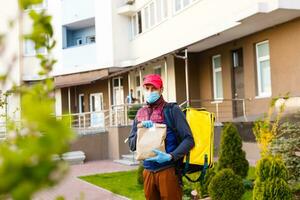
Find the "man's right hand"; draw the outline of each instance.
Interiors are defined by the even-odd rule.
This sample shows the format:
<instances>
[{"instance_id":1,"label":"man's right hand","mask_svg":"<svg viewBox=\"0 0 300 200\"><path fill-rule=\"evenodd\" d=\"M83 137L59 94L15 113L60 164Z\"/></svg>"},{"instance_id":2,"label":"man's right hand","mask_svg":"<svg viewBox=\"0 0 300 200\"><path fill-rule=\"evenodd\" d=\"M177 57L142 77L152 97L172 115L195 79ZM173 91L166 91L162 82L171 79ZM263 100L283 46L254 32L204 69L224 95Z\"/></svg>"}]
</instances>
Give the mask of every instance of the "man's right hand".
<instances>
[{"instance_id":1,"label":"man's right hand","mask_svg":"<svg viewBox=\"0 0 300 200\"><path fill-rule=\"evenodd\" d=\"M153 126L153 122L150 120L146 120L148 121L143 121L141 122L143 126L143 127L148 128L154 127Z\"/></svg>"}]
</instances>

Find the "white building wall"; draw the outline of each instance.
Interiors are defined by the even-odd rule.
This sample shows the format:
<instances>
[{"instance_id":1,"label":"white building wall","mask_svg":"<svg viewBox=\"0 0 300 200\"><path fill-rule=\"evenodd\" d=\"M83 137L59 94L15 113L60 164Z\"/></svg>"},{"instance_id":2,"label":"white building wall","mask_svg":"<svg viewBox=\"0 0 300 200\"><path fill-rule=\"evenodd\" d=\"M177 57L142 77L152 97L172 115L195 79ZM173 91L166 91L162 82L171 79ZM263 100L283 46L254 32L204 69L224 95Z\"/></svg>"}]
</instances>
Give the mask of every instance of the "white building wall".
<instances>
[{"instance_id":1,"label":"white building wall","mask_svg":"<svg viewBox=\"0 0 300 200\"><path fill-rule=\"evenodd\" d=\"M207 38L216 37L218 34L237 26L244 22L243 20L259 13L267 13L282 8L293 8L298 9L300 1L288 0L283 1L279 0L197 0L191 1L192 3L188 6L177 12L175 12L175 0L166 0L168 7L168 16L166 19L150 28L137 36L129 42L128 48L130 52L128 57L129 61L126 62L134 65L138 65L152 59L186 47ZM132 6L122 6L117 10L129 19L133 13L141 10L143 16L144 7L151 2L157 0L136 0Z\"/></svg>"},{"instance_id":2,"label":"white building wall","mask_svg":"<svg viewBox=\"0 0 300 200\"><path fill-rule=\"evenodd\" d=\"M131 36L131 29L130 18L127 17L122 15L117 14L117 11L119 7L123 6L125 1L123 0L115 0L113 1L112 2L112 18L113 40L113 46L114 62L114 66L127 66L131 64L131 62L134 58L130 57L129 44L130 44Z\"/></svg>"},{"instance_id":3,"label":"white building wall","mask_svg":"<svg viewBox=\"0 0 300 200\"><path fill-rule=\"evenodd\" d=\"M96 1L95 3L96 11L95 15L96 33L97 56L97 61L98 65L94 67L96 69L110 67L112 67L114 58L113 54L114 50L113 32L112 19L112 1Z\"/></svg>"},{"instance_id":4,"label":"white building wall","mask_svg":"<svg viewBox=\"0 0 300 200\"><path fill-rule=\"evenodd\" d=\"M0 32L6 34L6 38L3 42L4 50L1 54L0 59L0 74L2 75L10 71L6 84L0 84L0 89L3 93L11 89L13 85L20 85L20 80L21 76L20 73L19 44L19 39L18 41L19 33L19 24L17 20L17 12L18 8L17 1L10 1L0 0L0 4L5 6L0 6ZM7 109L0 109L0 115L6 114L6 110L9 117L13 120L19 120L20 112L18 111L20 103L20 98L18 94L13 94L8 97L7 102ZM8 20L15 20L15 25L11 30L9 27ZM0 123L4 122L5 118L0 118ZM15 60L13 59L15 56Z\"/></svg>"},{"instance_id":5,"label":"white building wall","mask_svg":"<svg viewBox=\"0 0 300 200\"><path fill-rule=\"evenodd\" d=\"M61 0L62 8L63 12L62 13L62 24L68 24L85 19L91 18L95 16L95 12L96 8L95 4L95 0Z\"/></svg>"}]
</instances>

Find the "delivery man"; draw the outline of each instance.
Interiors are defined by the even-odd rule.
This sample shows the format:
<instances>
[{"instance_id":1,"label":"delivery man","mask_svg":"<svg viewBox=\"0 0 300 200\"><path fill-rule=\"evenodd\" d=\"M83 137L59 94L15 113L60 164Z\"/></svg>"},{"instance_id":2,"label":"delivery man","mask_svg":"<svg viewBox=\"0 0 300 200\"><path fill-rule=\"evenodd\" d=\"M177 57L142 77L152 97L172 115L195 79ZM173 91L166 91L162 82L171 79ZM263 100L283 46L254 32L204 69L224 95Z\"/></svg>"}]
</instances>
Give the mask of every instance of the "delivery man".
<instances>
[{"instance_id":1,"label":"delivery man","mask_svg":"<svg viewBox=\"0 0 300 200\"><path fill-rule=\"evenodd\" d=\"M158 150L153 150L156 154L156 156L143 161L144 168L143 175L145 196L147 200L182 200L182 191L178 176L175 169L176 162L189 152L194 147L194 140L184 114L177 105L175 105L170 107L173 120L175 127L167 127L167 133L165 141L165 147L166 153ZM160 123L167 124L164 114L164 110L167 104L162 95L163 89L163 83L160 76L155 74L144 76L143 86L144 90L144 95L147 105L139 109L133 124L129 138L129 146L132 151L136 151L137 131L137 124L140 123L146 128L151 128L154 123ZM180 141L178 138L179 135Z\"/></svg>"}]
</instances>

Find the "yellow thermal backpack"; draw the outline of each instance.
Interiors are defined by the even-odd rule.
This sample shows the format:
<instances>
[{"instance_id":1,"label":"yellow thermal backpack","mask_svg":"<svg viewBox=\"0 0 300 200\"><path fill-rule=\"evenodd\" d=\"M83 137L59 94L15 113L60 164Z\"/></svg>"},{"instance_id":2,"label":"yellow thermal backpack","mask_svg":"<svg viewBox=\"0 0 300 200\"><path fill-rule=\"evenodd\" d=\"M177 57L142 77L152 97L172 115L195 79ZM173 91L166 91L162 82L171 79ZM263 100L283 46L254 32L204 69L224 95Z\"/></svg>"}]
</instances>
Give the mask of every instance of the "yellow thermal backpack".
<instances>
[{"instance_id":1,"label":"yellow thermal backpack","mask_svg":"<svg viewBox=\"0 0 300 200\"><path fill-rule=\"evenodd\" d=\"M205 175L208 168L212 167L213 161L213 155L214 133L214 121L215 119L214 114L209 112L204 109L186 108L184 111L194 139L195 145L185 157L179 167L182 175L192 182L203 181ZM165 116L167 123L168 127L174 127L173 122L172 124L173 118L171 111L172 103L167 105L165 111ZM200 176L195 180L193 180L186 175L196 172L200 172ZM176 140L179 140L178 136ZM177 130L173 129L175 132Z\"/></svg>"}]
</instances>

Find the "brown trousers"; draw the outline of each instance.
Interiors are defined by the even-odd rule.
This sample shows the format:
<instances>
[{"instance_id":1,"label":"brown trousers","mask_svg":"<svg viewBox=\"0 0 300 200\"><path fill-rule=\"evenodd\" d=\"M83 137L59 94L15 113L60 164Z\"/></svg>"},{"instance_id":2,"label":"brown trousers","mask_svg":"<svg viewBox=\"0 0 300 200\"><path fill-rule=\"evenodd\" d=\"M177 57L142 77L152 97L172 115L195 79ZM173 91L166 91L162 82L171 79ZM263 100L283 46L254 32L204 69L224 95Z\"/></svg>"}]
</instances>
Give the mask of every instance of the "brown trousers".
<instances>
[{"instance_id":1,"label":"brown trousers","mask_svg":"<svg viewBox=\"0 0 300 200\"><path fill-rule=\"evenodd\" d=\"M175 168L171 167L155 173L144 169L143 173L144 183L144 190L145 196L147 200L181 200L182 198L182 189L179 183L178 177L175 173Z\"/></svg>"}]
</instances>

